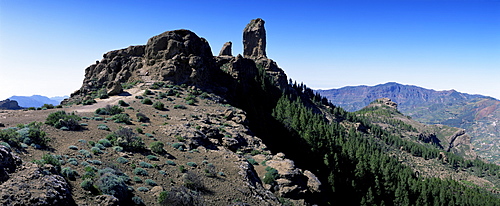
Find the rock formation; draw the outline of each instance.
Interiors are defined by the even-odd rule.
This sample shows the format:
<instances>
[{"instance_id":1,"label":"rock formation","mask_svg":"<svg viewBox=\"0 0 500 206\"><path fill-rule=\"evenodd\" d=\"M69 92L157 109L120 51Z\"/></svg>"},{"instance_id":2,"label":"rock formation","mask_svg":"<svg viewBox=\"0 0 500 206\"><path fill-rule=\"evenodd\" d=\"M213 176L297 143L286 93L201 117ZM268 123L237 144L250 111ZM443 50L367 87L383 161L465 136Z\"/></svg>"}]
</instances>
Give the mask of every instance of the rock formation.
<instances>
[{"instance_id":1,"label":"rock formation","mask_svg":"<svg viewBox=\"0 0 500 206\"><path fill-rule=\"evenodd\" d=\"M220 54L219 52L219 56L232 56L232 42L228 41L230 42L226 42L221 49Z\"/></svg>"},{"instance_id":2,"label":"rock formation","mask_svg":"<svg viewBox=\"0 0 500 206\"><path fill-rule=\"evenodd\" d=\"M267 58L266 53L266 32L264 26L264 20L258 18L252 20L245 28L243 32L243 38L244 52L243 54L245 58L258 58L262 57Z\"/></svg>"},{"instance_id":3,"label":"rock formation","mask_svg":"<svg viewBox=\"0 0 500 206\"><path fill-rule=\"evenodd\" d=\"M0 205L7 205L75 205L70 193L70 188L67 182L62 176L58 175L56 169L51 165L46 165L42 168L33 163L27 162L23 162L10 151L7 147L0 145L0 164L2 180L0 180Z\"/></svg>"},{"instance_id":4,"label":"rock formation","mask_svg":"<svg viewBox=\"0 0 500 206\"><path fill-rule=\"evenodd\" d=\"M17 101L8 99L1 101L0 102L0 109L12 110L16 110L23 109L23 108L19 106Z\"/></svg>"}]
</instances>

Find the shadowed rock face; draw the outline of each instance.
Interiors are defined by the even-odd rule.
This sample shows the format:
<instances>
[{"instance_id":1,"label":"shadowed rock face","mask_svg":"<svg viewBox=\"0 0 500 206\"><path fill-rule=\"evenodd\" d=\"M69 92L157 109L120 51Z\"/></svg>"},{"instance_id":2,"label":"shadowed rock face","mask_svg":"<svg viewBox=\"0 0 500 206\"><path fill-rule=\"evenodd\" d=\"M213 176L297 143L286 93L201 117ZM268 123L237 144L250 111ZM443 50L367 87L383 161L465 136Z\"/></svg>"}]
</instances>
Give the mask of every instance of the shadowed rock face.
<instances>
[{"instance_id":1,"label":"shadowed rock face","mask_svg":"<svg viewBox=\"0 0 500 206\"><path fill-rule=\"evenodd\" d=\"M23 109L23 108L19 106L17 101L8 99L5 100L1 101L0 102L0 109L15 110Z\"/></svg>"},{"instance_id":2,"label":"shadowed rock face","mask_svg":"<svg viewBox=\"0 0 500 206\"><path fill-rule=\"evenodd\" d=\"M219 52L219 56L232 56L232 42L228 41L230 42L226 42L221 49L220 54Z\"/></svg>"},{"instance_id":3,"label":"shadowed rock face","mask_svg":"<svg viewBox=\"0 0 500 206\"><path fill-rule=\"evenodd\" d=\"M244 56L246 58L258 58L262 57L267 58L266 53L266 32L264 26L264 20L258 18L251 21L245 28L243 32Z\"/></svg>"}]
</instances>

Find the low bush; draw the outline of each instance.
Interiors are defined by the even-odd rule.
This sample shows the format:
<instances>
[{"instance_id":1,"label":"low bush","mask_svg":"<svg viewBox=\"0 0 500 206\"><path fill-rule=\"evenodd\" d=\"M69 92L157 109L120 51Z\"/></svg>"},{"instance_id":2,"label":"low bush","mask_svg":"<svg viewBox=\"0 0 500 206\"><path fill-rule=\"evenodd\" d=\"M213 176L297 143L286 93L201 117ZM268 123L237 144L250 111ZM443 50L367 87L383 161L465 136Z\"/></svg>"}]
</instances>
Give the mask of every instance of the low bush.
<instances>
[{"instance_id":1,"label":"low bush","mask_svg":"<svg viewBox=\"0 0 500 206\"><path fill-rule=\"evenodd\" d=\"M128 187L123 179L124 178L121 178L115 174L111 173L108 172L103 174L96 183L96 185L99 190L102 194L111 195L117 198L122 201L126 198L128 197L129 193Z\"/></svg>"},{"instance_id":2,"label":"low bush","mask_svg":"<svg viewBox=\"0 0 500 206\"><path fill-rule=\"evenodd\" d=\"M164 105L165 106L162 102L158 101L156 101L153 105L154 108L158 110L163 110L165 109Z\"/></svg>"},{"instance_id":3,"label":"low bush","mask_svg":"<svg viewBox=\"0 0 500 206\"><path fill-rule=\"evenodd\" d=\"M148 98L145 98L141 100L142 105L143 104L152 105L153 104L152 100Z\"/></svg>"},{"instance_id":4,"label":"low bush","mask_svg":"<svg viewBox=\"0 0 500 206\"><path fill-rule=\"evenodd\" d=\"M88 178L89 179L85 179L81 182L80 187L85 190L88 191L90 191L94 189L93 183L92 179Z\"/></svg>"},{"instance_id":5,"label":"low bush","mask_svg":"<svg viewBox=\"0 0 500 206\"><path fill-rule=\"evenodd\" d=\"M189 166L193 167L197 167L197 164L193 162L187 162L186 164Z\"/></svg>"},{"instance_id":6,"label":"low bush","mask_svg":"<svg viewBox=\"0 0 500 206\"><path fill-rule=\"evenodd\" d=\"M157 186L157 184L154 180L150 179L146 179L145 182L147 185L153 186Z\"/></svg>"},{"instance_id":7,"label":"low bush","mask_svg":"<svg viewBox=\"0 0 500 206\"><path fill-rule=\"evenodd\" d=\"M104 108L100 108L96 109L95 114L102 115L112 115L119 114L125 111L124 110L124 109L117 105L112 106L108 105L107 104Z\"/></svg>"},{"instance_id":8,"label":"low bush","mask_svg":"<svg viewBox=\"0 0 500 206\"><path fill-rule=\"evenodd\" d=\"M145 114L141 113L136 113L136 117L139 123L140 122L149 122L150 120Z\"/></svg>"},{"instance_id":9,"label":"low bush","mask_svg":"<svg viewBox=\"0 0 500 206\"><path fill-rule=\"evenodd\" d=\"M202 191L206 188L205 187L201 179L196 173L189 171L187 171L183 176L184 186L192 190L197 191Z\"/></svg>"},{"instance_id":10,"label":"low bush","mask_svg":"<svg viewBox=\"0 0 500 206\"><path fill-rule=\"evenodd\" d=\"M134 176L133 179L134 182L138 183L142 183L143 182L141 178L137 176Z\"/></svg>"},{"instance_id":11,"label":"low bush","mask_svg":"<svg viewBox=\"0 0 500 206\"><path fill-rule=\"evenodd\" d=\"M148 154L147 159L154 161L158 161L159 160L157 156L153 155L149 155Z\"/></svg>"},{"instance_id":12,"label":"low bush","mask_svg":"<svg viewBox=\"0 0 500 206\"><path fill-rule=\"evenodd\" d=\"M137 169L136 167L133 171L134 174L137 175L148 176L148 172L144 169L139 167Z\"/></svg>"},{"instance_id":13,"label":"low bush","mask_svg":"<svg viewBox=\"0 0 500 206\"><path fill-rule=\"evenodd\" d=\"M164 153L164 143L156 141L157 142L152 142L150 145L150 147L151 151L155 153L160 154Z\"/></svg>"},{"instance_id":14,"label":"low bush","mask_svg":"<svg viewBox=\"0 0 500 206\"><path fill-rule=\"evenodd\" d=\"M107 125L103 124L99 124L97 128L101 130L111 131L110 130L110 129Z\"/></svg>"},{"instance_id":15,"label":"low bush","mask_svg":"<svg viewBox=\"0 0 500 206\"><path fill-rule=\"evenodd\" d=\"M138 187L137 190L143 192L147 192L150 190L146 187Z\"/></svg>"},{"instance_id":16,"label":"low bush","mask_svg":"<svg viewBox=\"0 0 500 206\"><path fill-rule=\"evenodd\" d=\"M69 129L70 130L76 130L80 129L80 126L78 122L81 118L73 113L69 114L66 114L66 112L61 110L62 111L57 111L50 114L48 116L45 122L46 124L51 125L59 129L63 127L65 127Z\"/></svg>"},{"instance_id":17,"label":"low bush","mask_svg":"<svg viewBox=\"0 0 500 206\"><path fill-rule=\"evenodd\" d=\"M112 145L110 141L106 139L101 139L97 142L100 144L101 144L105 147L111 147Z\"/></svg>"},{"instance_id":18,"label":"low bush","mask_svg":"<svg viewBox=\"0 0 500 206\"><path fill-rule=\"evenodd\" d=\"M73 170L69 167L65 167L61 169L61 175L66 178L73 181L76 180L76 176L78 176L78 173L74 170Z\"/></svg>"},{"instance_id":19,"label":"low bush","mask_svg":"<svg viewBox=\"0 0 500 206\"><path fill-rule=\"evenodd\" d=\"M125 107L130 105L129 104L122 100L119 100L118 105Z\"/></svg>"},{"instance_id":20,"label":"low bush","mask_svg":"<svg viewBox=\"0 0 500 206\"><path fill-rule=\"evenodd\" d=\"M174 161L168 160L167 159L166 164L174 166L176 166L176 163Z\"/></svg>"},{"instance_id":21,"label":"low bush","mask_svg":"<svg viewBox=\"0 0 500 206\"><path fill-rule=\"evenodd\" d=\"M263 179L263 182L266 184L272 184L274 183L276 179L279 175L277 170L268 166L265 170L267 171Z\"/></svg>"},{"instance_id":22,"label":"low bush","mask_svg":"<svg viewBox=\"0 0 500 206\"><path fill-rule=\"evenodd\" d=\"M90 152L88 150L82 149L83 150L79 150L80 155L81 154L86 158L92 158L92 156Z\"/></svg>"},{"instance_id":23,"label":"low bush","mask_svg":"<svg viewBox=\"0 0 500 206\"><path fill-rule=\"evenodd\" d=\"M91 150L93 154L102 154L103 153L101 149L97 147L92 147Z\"/></svg>"},{"instance_id":24,"label":"low bush","mask_svg":"<svg viewBox=\"0 0 500 206\"><path fill-rule=\"evenodd\" d=\"M132 202L136 205L144 205L144 204L143 200L139 197L138 196L134 196L133 198L132 196Z\"/></svg>"},{"instance_id":25,"label":"low bush","mask_svg":"<svg viewBox=\"0 0 500 206\"><path fill-rule=\"evenodd\" d=\"M129 162L129 160L123 157L119 157L115 160L119 163L124 164Z\"/></svg>"},{"instance_id":26,"label":"low bush","mask_svg":"<svg viewBox=\"0 0 500 206\"><path fill-rule=\"evenodd\" d=\"M203 200L201 197L199 192L195 192L185 187L181 186L182 187L172 187L170 191L164 191L160 193L157 200L160 205L204 205Z\"/></svg>"},{"instance_id":27,"label":"low bush","mask_svg":"<svg viewBox=\"0 0 500 206\"><path fill-rule=\"evenodd\" d=\"M149 164L151 163L144 162L140 161L142 162L139 162L140 167L147 168L153 168L153 165Z\"/></svg>"},{"instance_id":28,"label":"low bush","mask_svg":"<svg viewBox=\"0 0 500 206\"><path fill-rule=\"evenodd\" d=\"M174 107L172 108L177 109L187 109L187 107L183 105L174 105Z\"/></svg>"},{"instance_id":29,"label":"low bush","mask_svg":"<svg viewBox=\"0 0 500 206\"><path fill-rule=\"evenodd\" d=\"M114 120L115 123L120 123L131 124L131 122L128 114L124 113L120 113L122 114L117 114L112 116L111 119Z\"/></svg>"}]
</instances>

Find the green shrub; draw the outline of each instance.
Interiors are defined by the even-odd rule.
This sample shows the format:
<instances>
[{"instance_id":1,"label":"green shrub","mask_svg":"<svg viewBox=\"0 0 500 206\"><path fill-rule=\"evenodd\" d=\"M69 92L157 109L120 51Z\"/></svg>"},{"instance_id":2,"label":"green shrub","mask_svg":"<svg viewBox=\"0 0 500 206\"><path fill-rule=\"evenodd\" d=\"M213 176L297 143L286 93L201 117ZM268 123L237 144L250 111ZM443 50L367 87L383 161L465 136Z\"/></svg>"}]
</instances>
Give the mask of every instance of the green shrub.
<instances>
[{"instance_id":1,"label":"green shrub","mask_svg":"<svg viewBox=\"0 0 500 206\"><path fill-rule=\"evenodd\" d=\"M247 158L248 162L253 165L258 165L258 163L255 159L251 158Z\"/></svg>"},{"instance_id":2,"label":"green shrub","mask_svg":"<svg viewBox=\"0 0 500 206\"><path fill-rule=\"evenodd\" d=\"M178 170L182 173L186 172L187 171L184 166L185 165L179 165L178 168Z\"/></svg>"},{"instance_id":3,"label":"green shrub","mask_svg":"<svg viewBox=\"0 0 500 206\"><path fill-rule=\"evenodd\" d=\"M197 164L193 162L187 162L186 164L189 166L193 167L197 167Z\"/></svg>"},{"instance_id":4,"label":"green shrub","mask_svg":"<svg viewBox=\"0 0 500 206\"><path fill-rule=\"evenodd\" d=\"M148 98L145 98L141 100L142 105L143 104L152 105L153 104L152 100Z\"/></svg>"},{"instance_id":5,"label":"green shrub","mask_svg":"<svg viewBox=\"0 0 500 206\"><path fill-rule=\"evenodd\" d=\"M136 176L137 175L148 176L148 173L145 169L138 167L134 169L133 172Z\"/></svg>"},{"instance_id":6,"label":"green shrub","mask_svg":"<svg viewBox=\"0 0 500 206\"><path fill-rule=\"evenodd\" d=\"M117 114L112 116L111 119L114 120L115 123L120 123L131 124L131 122L128 114L124 113L120 113L122 114Z\"/></svg>"},{"instance_id":7,"label":"green shrub","mask_svg":"<svg viewBox=\"0 0 500 206\"><path fill-rule=\"evenodd\" d=\"M157 184L154 180L150 179L146 179L145 182L147 185L153 186L157 186Z\"/></svg>"},{"instance_id":8,"label":"green shrub","mask_svg":"<svg viewBox=\"0 0 500 206\"><path fill-rule=\"evenodd\" d=\"M123 157L119 157L115 160L118 162L122 164L128 163L128 159L127 159Z\"/></svg>"},{"instance_id":9,"label":"green shrub","mask_svg":"<svg viewBox=\"0 0 500 206\"><path fill-rule=\"evenodd\" d=\"M151 138L155 137L153 135L149 133L145 133L146 136L150 138Z\"/></svg>"},{"instance_id":10,"label":"green shrub","mask_svg":"<svg viewBox=\"0 0 500 206\"><path fill-rule=\"evenodd\" d=\"M62 111L57 111L50 114L48 116L45 123L49 125L51 125L59 129L62 127L66 127L70 130L77 130L81 127L80 126L78 122L81 118L73 113L69 114L66 114L66 112L61 110Z\"/></svg>"},{"instance_id":11,"label":"green shrub","mask_svg":"<svg viewBox=\"0 0 500 206\"><path fill-rule=\"evenodd\" d=\"M79 174L77 172L73 170L69 167L65 167L61 169L61 174L64 178L65 177L70 180L76 180L76 176Z\"/></svg>"},{"instance_id":12,"label":"green shrub","mask_svg":"<svg viewBox=\"0 0 500 206\"><path fill-rule=\"evenodd\" d=\"M112 145L110 141L106 139L101 139L97 142L100 144L101 144L105 147L111 147Z\"/></svg>"},{"instance_id":13,"label":"green shrub","mask_svg":"<svg viewBox=\"0 0 500 206\"><path fill-rule=\"evenodd\" d=\"M140 163L139 161L139 165L144 168L152 168L154 167L150 164L146 162L141 161Z\"/></svg>"},{"instance_id":14,"label":"green shrub","mask_svg":"<svg viewBox=\"0 0 500 206\"><path fill-rule=\"evenodd\" d=\"M133 179L134 182L138 183L142 183L143 182L141 178L137 176L134 176Z\"/></svg>"},{"instance_id":15,"label":"green shrub","mask_svg":"<svg viewBox=\"0 0 500 206\"><path fill-rule=\"evenodd\" d=\"M156 101L153 105L154 108L158 110L163 110L165 109L164 105L165 106L162 102L158 101Z\"/></svg>"},{"instance_id":16,"label":"green shrub","mask_svg":"<svg viewBox=\"0 0 500 206\"><path fill-rule=\"evenodd\" d=\"M131 151L140 151L144 149L144 143L140 137L135 136L135 135L130 128L119 128L118 130L114 132L111 136L108 136L111 138L111 142L116 145L117 144L122 147L123 147L124 150ZM120 141L117 140L120 139Z\"/></svg>"},{"instance_id":17,"label":"green shrub","mask_svg":"<svg viewBox=\"0 0 500 206\"><path fill-rule=\"evenodd\" d=\"M109 173L104 173L99 179L96 184L100 192L101 190L102 194L105 194L114 196L120 200L124 200L128 196L129 192L128 187L123 179L116 175L108 172Z\"/></svg>"},{"instance_id":18,"label":"green shrub","mask_svg":"<svg viewBox=\"0 0 500 206\"><path fill-rule=\"evenodd\" d=\"M148 188L144 187L138 187L137 190L143 192L147 192L150 190Z\"/></svg>"},{"instance_id":19,"label":"green shrub","mask_svg":"<svg viewBox=\"0 0 500 206\"><path fill-rule=\"evenodd\" d=\"M148 154L147 159L155 161L158 161L159 160L157 156L153 155L149 155Z\"/></svg>"},{"instance_id":20,"label":"green shrub","mask_svg":"<svg viewBox=\"0 0 500 206\"><path fill-rule=\"evenodd\" d=\"M142 134L143 133L143 129L138 127L139 128L136 128L137 133Z\"/></svg>"},{"instance_id":21,"label":"green shrub","mask_svg":"<svg viewBox=\"0 0 500 206\"><path fill-rule=\"evenodd\" d=\"M94 146L102 150L105 149L105 146L100 143L96 143Z\"/></svg>"},{"instance_id":22,"label":"green shrub","mask_svg":"<svg viewBox=\"0 0 500 206\"><path fill-rule=\"evenodd\" d=\"M111 131L110 130L110 129L107 125L103 124L99 124L97 128L101 130Z\"/></svg>"},{"instance_id":23,"label":"green shrub","mask_svg":"<svg viewBox=\"0 0 500 206\"><path fill-rule=\"evenodd\" d=\"M69 158L68 160L68 164L69 163L76 166L78 165L78 162L76 158Z\"/></svg>"},{"instance_id":24,"label":"green shrub","mask_svg":"<svg viewBox=\"0 0 500 206\"><path fill-rule=\"evenodd\" d=\"M122 152L123 151L123 147L119 146L115 146L114 145L113 150L117 152Z\"/></svg>"},{"instance_id":25,"label":"green shrub","mask_svg":"<svg viewBox=\"0 0 500 206\"><path fill-rule=\"evenodd\" d=\"M183 175L184 186L192 190L197 191L201 191L205 188L203 183L201 179L196 173L188 171L185 175Z\"/></svg>"},{"instance_id":26,"label":"green shrub","mask_svg":"<svg viewBox=\"0 0 500 206\"><path fill-rule=\"evenodd\" d=\"M130 105L129 104L122 100L119 100L118 105L125 107Z\"/></svg>"},{"instance_id":27,"label":"green shrub","mask_svg":"<svg viewBox=\"0 0 500 206\"><path fill-rule=\"evenodd\" d=\"M94 188L92 179L85 179L81 182L80 187L83 189L87 191L93 190Z\"/></svg>"},{"instance_id":28,"label":"green shrub","mask_svg":"<svg viewBox=\"0 0 500 206\"><path fill-rule=\"evenodd\" d=\"M82 102L83 105L91 105L97 102L93 99L89 99Z\"/></svg>"},{"instance_id":29,"label":"green shrub","mask_svg":"<svg viewBox=\"0 0 500 206\"><path fill-rule=\"evenodd\" d=\"M90 152L88 150L82 149L83 150L79 150L79 153L83 155L83 156L87 158L91 158L92 156Z\"/></svg>"},{"instance_id":30,"label":"green shrub","mask_svg":"<svg viewBox=\"0 0 500 206\"><path fill-rule=\"evenodd\" d=\"M92 153L95 154L102 154L103 153L101 149L97 147L92 147L91 150Z\"/></svg>"},{"instance_id":31,"label":"green shrub","mask_svg":"<svg viewBox=\"0 0 500 206\"><path fill-rule=\"evenodd\" d=\"M177 143L172 144L172 148L173 147L176 149L183 151L185 149L185 145L182 143L179 142Z\"/></svg>"},{"instance_id":32,"label":"green shrub","mask_svg":"<svg viewBox=\"0 0 500 206\"><path fill-rule=\"evenodd\" d=\"M166 164L174 166L177 164L173 161L169 160L168 160L167 159Z\"/></svg>"},{"instance_id":33,"label":"green shrub","mask_svg":"<svg viewBox=\"0 0 500 206\"><path fill-rule=\"evenodd\" d=\"M139 197L138 196L134 196L133 198L132 196L132 202L136 205L144 205L144 204L143 200Z\"/></svg>"},{"instance_id":34,"label":"green shrub","mask_svg":"<svg viewBox=\"0 0 500 206\"><path fill-rule=\"evenodd\" d=\"M141 113L136 113L136 117L139 122L149 122L150 120L145 114Z\"/></svg>"},{"instance_id":35,"label":"green shrub","mask_svg":"<svg viewBox=\"0 0 500 206\"><path fill-rule=\"evenodd\" d=\"M162 154L164 151L164 143L160 142L152 142L150 145L150 147L151 151L158 154Z\"/></svg>"},{"instance_id":36,"label":"green shrub","mask_svg":"<svg viewBox=\"0 0 500 206\"><path fill-rule=\"evenodd\" d=\"M177 109L187 109L187 107L183 105L174 105L174 107L172 108Z\"/></svg>"},{"instance_id":37,"label":"green shrub","mask_svg":"<svg viewBox=\"0 0 500 206\"><path fill-rule=\"evenodd\" d=\"M263 179L263 182L266 184L272 184L274 183L276 179L279 175L277 170L268 166L265 170L267 171Z\"/></svg>"}]
</instances>

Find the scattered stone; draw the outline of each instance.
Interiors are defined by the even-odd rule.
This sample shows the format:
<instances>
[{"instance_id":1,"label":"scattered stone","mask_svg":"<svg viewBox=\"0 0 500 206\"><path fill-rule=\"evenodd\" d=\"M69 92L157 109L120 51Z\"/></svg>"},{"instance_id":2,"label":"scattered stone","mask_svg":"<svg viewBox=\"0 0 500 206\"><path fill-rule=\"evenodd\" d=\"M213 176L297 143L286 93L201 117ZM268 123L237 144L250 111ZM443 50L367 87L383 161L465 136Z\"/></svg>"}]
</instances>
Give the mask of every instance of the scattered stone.
<instances>
[{"instance_id":1,"label":"scattered stone","mask_svg":"<svg viewBox=\"0 0 500 206\"><path fill-rule=\"evenodd\" d=\"M109 96L117 95L123 92L123 89L120 83L118 82L110 82L107 87L108 91L107 92Z\"/></svg>"},{"instance_id":2,"label":"scattered stone","mask_svg":"<svg viewBox=\"0 0 500 206\"><path fill-rule=\"evenodd\" d=\"M119 199L111 195L99 195L95 197L95 199L96 203L101 206L118 206L119 204Z\"/></svg>"}]
</instances>

